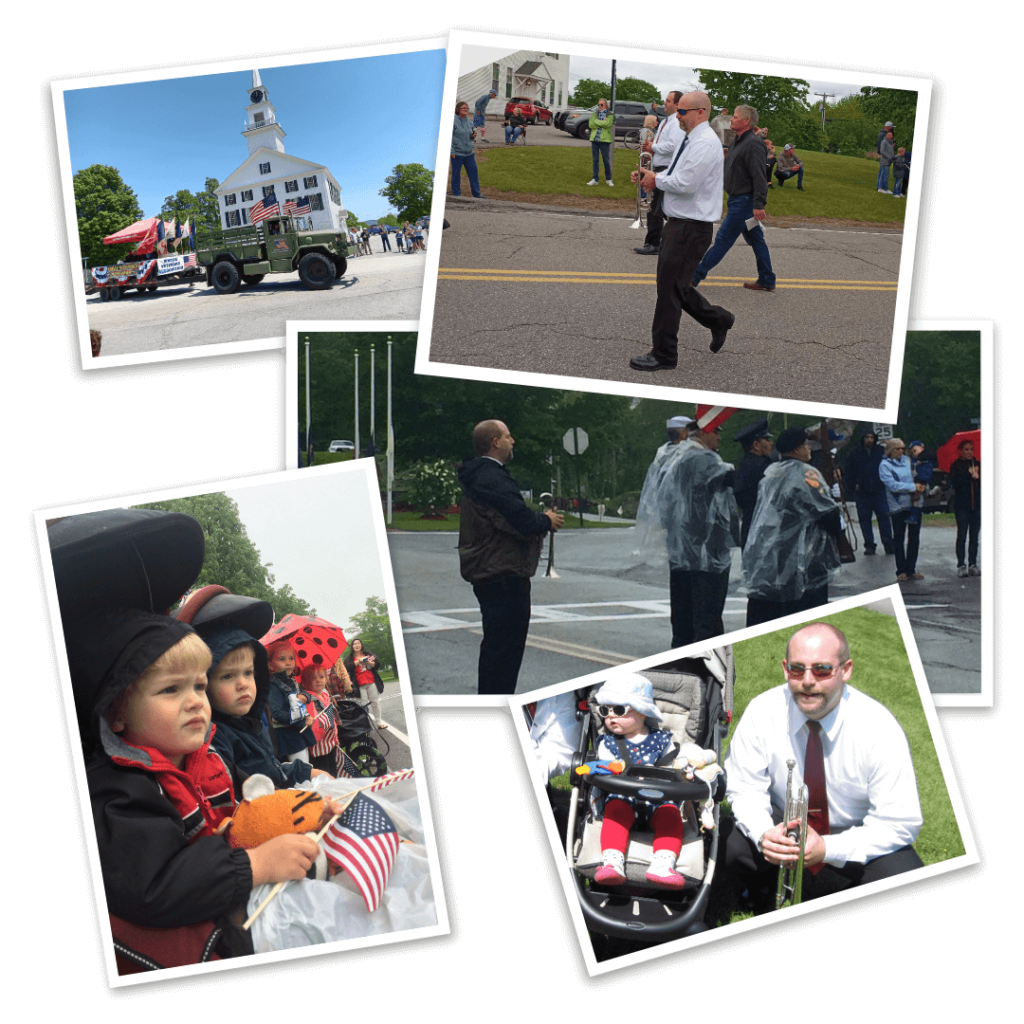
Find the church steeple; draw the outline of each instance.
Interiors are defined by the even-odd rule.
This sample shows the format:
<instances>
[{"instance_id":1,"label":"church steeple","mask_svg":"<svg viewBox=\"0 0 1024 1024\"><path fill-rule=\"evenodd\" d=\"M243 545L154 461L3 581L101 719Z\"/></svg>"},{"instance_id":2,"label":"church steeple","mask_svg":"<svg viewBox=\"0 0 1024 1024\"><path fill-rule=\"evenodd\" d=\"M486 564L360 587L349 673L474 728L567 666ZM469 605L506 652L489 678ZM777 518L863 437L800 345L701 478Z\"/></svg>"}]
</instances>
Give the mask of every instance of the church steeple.
<instances>
[{"instance_id":1,"label":"church steeple","mask_svg":"<svg viewBox=\"0 0 1024 1024\"><path fill-rule=\"evenodd\" d=\"M246 107L247 120L243 132L251 155L261 148L266 148L285 153L284 138L286 134L277 122L275 108L269 99L267 91L262 83L258 69L252 71L252 84L248 94L249 103Z\"/></svg>"}]
</instances>

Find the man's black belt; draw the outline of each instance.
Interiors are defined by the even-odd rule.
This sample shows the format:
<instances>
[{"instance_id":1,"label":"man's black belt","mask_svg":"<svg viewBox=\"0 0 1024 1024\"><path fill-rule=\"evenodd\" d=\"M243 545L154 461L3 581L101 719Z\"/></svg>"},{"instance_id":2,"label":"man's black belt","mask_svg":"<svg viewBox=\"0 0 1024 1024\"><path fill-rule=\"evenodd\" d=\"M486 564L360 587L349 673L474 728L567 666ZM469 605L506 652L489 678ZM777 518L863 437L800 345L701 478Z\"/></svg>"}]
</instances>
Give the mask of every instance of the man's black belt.
<instances>
[{"instance_id":1,"label":"man's black belt","mask_svg":"<svg viewBox=\"0 0 1024 1024\"><path fill-rule=\"evenodd\" d=\"M670 217L665 218L669 221L681 222L698 223L702 224L711 222L702 221L694 218L680 217Z\"/></svg>"},{"instance_id":2,"label":"man's black belt","mask_svg":"<svg viewBox=\"0 0 1024 1024\"><path fill-rule=\"evenodd\" d=\"M654 166L652 169L655 173L663 171L667 169L669 165L663 165L659 166Z\"/></svg>"}]
</instances>

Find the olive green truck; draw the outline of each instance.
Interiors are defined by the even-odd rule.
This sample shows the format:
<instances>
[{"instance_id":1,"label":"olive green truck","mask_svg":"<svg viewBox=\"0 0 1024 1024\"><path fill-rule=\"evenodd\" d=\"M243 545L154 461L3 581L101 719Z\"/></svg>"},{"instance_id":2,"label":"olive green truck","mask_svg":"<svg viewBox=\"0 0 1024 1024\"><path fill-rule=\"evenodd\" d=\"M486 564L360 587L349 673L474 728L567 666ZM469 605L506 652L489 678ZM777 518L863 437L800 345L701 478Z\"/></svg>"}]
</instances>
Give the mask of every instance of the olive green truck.
<instances>
[{"instance_id":1,"label":"olive green truck","mask_svg":"<svg viewBox=\"0 0 1024 1024\"><path fill-rule=\"evenodd\" d=\"M196 236L196 258L206 275L206 282L221 294L233 294L243 285L256 285L268 274L297 272L305 287L316 290L328 289L345 273L349 247L346 233L334 230L296 230L292 216L275 215L254 225L225 229L219 233Z\"/></svg>"}]
</instances>

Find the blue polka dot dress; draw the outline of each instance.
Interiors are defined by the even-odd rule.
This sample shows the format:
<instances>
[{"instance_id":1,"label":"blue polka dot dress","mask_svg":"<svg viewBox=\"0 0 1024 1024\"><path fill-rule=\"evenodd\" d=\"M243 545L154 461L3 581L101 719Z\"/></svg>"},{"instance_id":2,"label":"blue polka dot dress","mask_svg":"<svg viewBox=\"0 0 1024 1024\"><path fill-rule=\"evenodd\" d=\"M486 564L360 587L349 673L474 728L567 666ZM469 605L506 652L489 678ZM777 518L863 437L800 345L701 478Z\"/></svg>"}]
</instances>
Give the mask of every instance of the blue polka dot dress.
<instances>
[{"instance_id":1,"label":"blue polka dot dress","mask_svg":"<svg viewBox=\"0 0 1024 1024\"><path fill-rule=\"evenodd\" d=\"M635 743L624 737L617 737L611 734L603 735L598 743L598 759L621 760L617 739L621 738L627 747L632 764L654 765L665 756L674 744L671 732L664 730L651 731L641 742ZM607 798L623 799L633 807L637 815L638 823L649 815L659 805L655 802L639 798L609 794Z\"/></svg>"}]
</instances>

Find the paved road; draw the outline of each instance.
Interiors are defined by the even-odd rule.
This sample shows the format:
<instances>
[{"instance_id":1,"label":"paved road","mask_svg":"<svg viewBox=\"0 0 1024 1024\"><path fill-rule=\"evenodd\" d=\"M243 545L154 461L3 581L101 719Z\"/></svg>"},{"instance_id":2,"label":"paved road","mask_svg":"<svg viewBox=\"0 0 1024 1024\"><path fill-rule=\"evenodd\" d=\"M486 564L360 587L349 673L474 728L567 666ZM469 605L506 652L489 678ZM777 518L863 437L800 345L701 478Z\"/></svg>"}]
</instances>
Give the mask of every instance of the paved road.
<instances>
[{"instance_id":1,"label":"paved road","mask_svg":"<svg viewBox=\"0 0 1024 1024\"><path fill-rule=\"evenodd\" d=\"M533 619L519 684L520 693L666 650L671 642L666 570L637 564L635 532L631 529L563 532L556 539L556 580L538 574L533 581ZM414 693L425 694L475 694L480 614L470 586L459 579L455 533L392 533L388 536ZM979 578L956 578L952 528L923 528L919 569L927 579L902 587L930 687L937 692L980 692L981 591ZM896 582L892 556L859 557L856 563L844 567L829 593L834 601ZM737 552L723 619L727 632L745 626L746 600Z\"/></svg>"},{"instance_id":2,"label":"paved road","mask_svg":"<svg viewBox=\"0 0 1024 1024\"><path fill-rule=\"evenodd\" d=\"M701 286L711 300L733 311L738 319L722 352L709 353L710 334L684 315L680 333L679 368L652 374L629 370L629 358L650 351L650 326L654 309L656 258L634 254L633 247L642 244L642 231L630 230L631 219L562 212L492 201L451 201L445 214L452 226L444 232L431 340L431 360L437 362L828 403L836 402L836 381L842 381L843 404L871 408L884 407L902 240L900 233L769 227L765 233L779 281L774 294L747 292L741 284L756 277L752 251L740 240ZM480 312L466 318L467 307Z\"/></svg>"},{"instance_id":3,"label":"paved road","mask_svg":"<svg viewBox=\"0 0 1024 1024\"><path fill-rule=\"evenodd\" d=\"M112 356L285 336L286 320L418 320L420 312L423 278L424 254L375 253L349 259L346 275L327 291L312 291L304 287L296 274L270 275L259 285L224 297L202 284L166 288L141 296L133 292L118 302L102 302L97 294L86 299L90 328L102 330L102 356Z\"/></svg>"}]
</instances>

